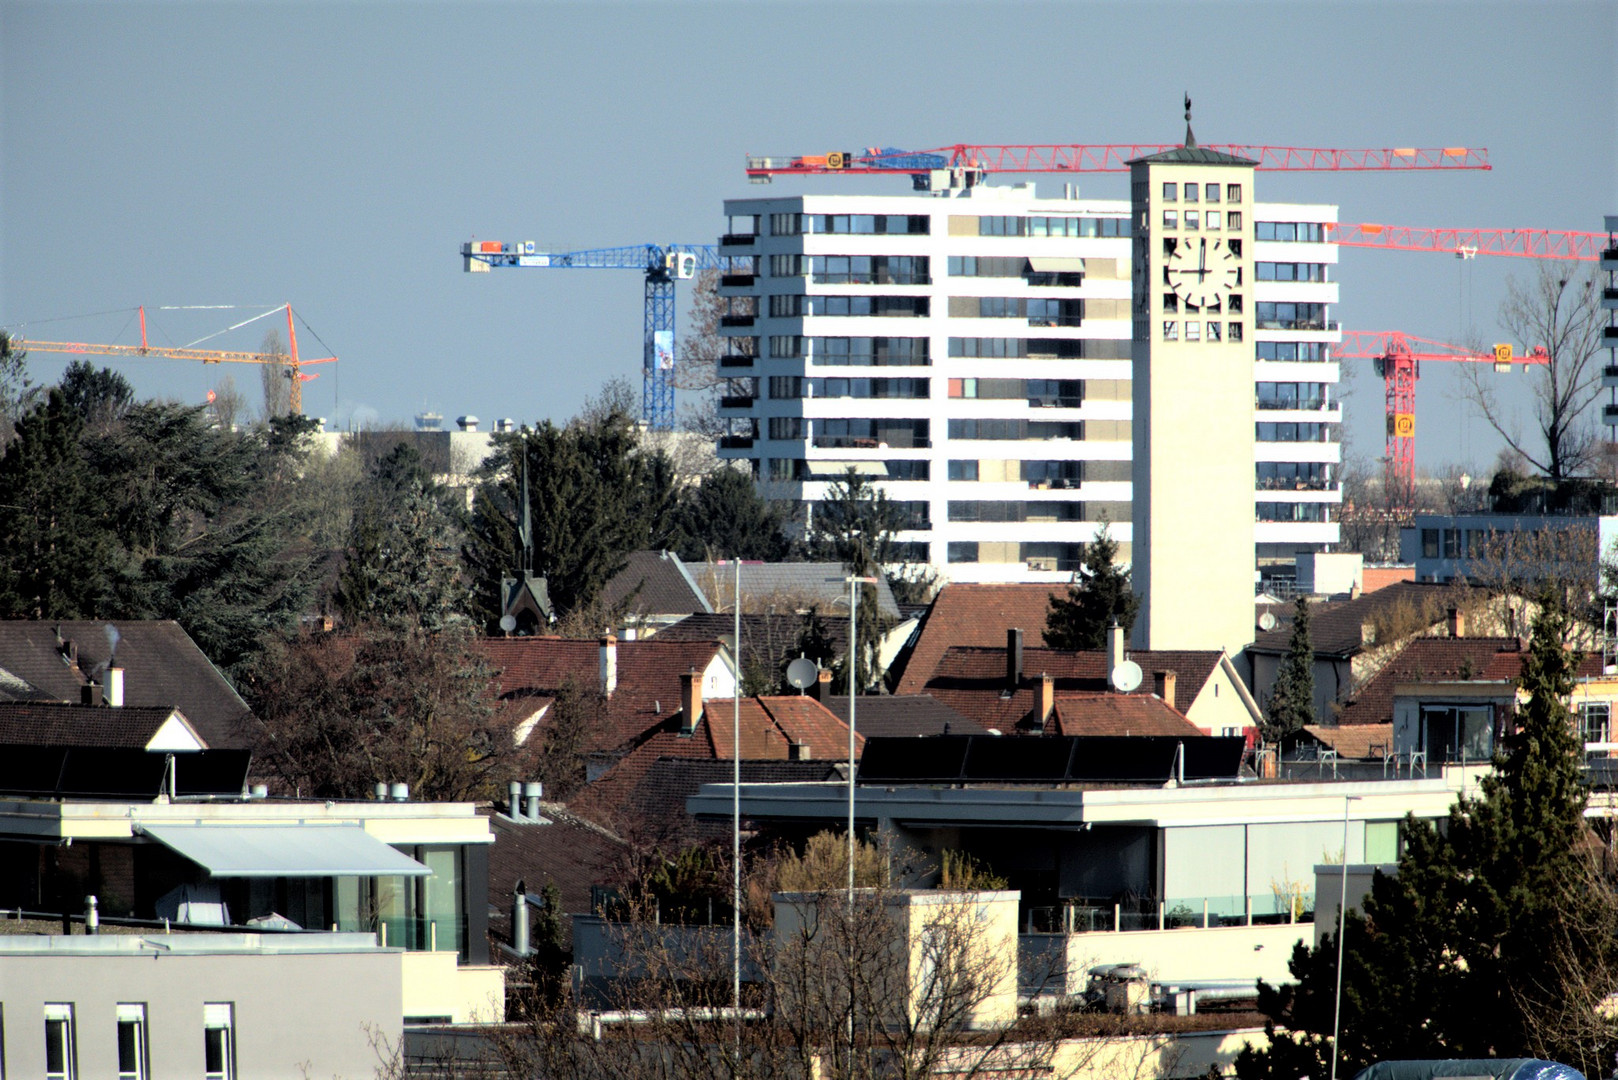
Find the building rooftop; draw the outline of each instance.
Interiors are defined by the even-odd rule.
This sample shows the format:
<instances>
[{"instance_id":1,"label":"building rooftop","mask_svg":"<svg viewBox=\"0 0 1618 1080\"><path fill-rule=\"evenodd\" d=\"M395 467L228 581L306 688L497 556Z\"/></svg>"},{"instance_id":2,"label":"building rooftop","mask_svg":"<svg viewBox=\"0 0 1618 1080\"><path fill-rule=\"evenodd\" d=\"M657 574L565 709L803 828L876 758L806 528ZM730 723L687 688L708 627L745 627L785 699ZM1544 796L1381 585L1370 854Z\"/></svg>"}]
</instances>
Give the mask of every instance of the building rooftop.
<instances>
[{"instance_id":1,"label":"building rooftop","mask_svg":"<svg viewBox=\"0 0 1618 1080\"><path fill-rule=\"evenodd\" d=\"M898 694L921 693L950 646L1004 646L1008 629L1022 629L1031 641L1041 640L1051 597L1066 596L1067 585L1031 584L979 584L951 583L940 589L919 629L896 688Z\"/></svg>"}]
</instances>

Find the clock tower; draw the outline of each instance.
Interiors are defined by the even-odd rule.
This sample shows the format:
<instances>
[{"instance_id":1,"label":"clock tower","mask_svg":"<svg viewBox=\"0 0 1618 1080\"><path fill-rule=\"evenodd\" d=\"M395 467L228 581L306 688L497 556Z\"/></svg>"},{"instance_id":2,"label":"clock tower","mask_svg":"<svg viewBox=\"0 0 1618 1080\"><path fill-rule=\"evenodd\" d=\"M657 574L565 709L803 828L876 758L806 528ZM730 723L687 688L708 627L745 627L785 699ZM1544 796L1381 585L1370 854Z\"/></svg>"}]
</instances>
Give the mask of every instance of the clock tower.
<instances>
[{"instance_id":1,"label":"clock tower","mask_svg":"<svg viewBox=\"0 0 1618 1080\"><path fill-rule=\"evenodd\" d=\"M1234 656L1253 640L1255 563L1255 462L1252 223L1254 161L1198 147L1189 129L1184 146L1131 161L1132 207L1133 585L1144 597L1134 632L1135 646L1157 650L1223 648Z\"/></svg>"}]
</instances>

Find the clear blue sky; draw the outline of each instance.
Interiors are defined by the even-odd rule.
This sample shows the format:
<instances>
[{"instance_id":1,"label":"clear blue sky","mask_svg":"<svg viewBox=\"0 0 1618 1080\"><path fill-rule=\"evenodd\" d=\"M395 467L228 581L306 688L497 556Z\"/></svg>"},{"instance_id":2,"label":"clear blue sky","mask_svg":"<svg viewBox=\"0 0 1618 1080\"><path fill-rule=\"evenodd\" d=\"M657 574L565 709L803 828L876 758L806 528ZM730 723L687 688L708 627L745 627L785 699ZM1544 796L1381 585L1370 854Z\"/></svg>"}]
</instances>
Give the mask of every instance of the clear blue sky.
<instances>
[{"instance_id":1,"label":"clear blue sky","mask_svg":"<svg viewBox=\"0 0 1618 1080\"><path fill-rule=\"evenodd\" d=\"M305 389L309 413L402 420L422 408L524 420L567 416L610 375L639 379L641 288L633 272L541 271L463 275L457 248L467 238L534 240L554 248L714 240L723 199L770 191L903 191L903 180L745 183L744 153L806 153L879 144L1177 141L1181 92L1191 91L1201 141L1349 147L1487 146L1492 173L1265 175L1260 198L1339 203L1343 221L1595 231L1618 206L1618 3L1127 3L104 3L0 1L0 321L39 339L131 340L121 315L53 324L43 320L145 305L291 303L342 361ZM1345 250L1339 316L1345 327L1492 340L1506 277L1529 263ZM1448 365L1428 365L1419 392L1418 465L1489 465L1498 443L1456 397ZM1383 443L1381 385L1365 363L1349 376L1349 452L1376 457ZM125 361L139 392L199 401L220 370L175 362ZM160 338L179 344L225 325L228 313L154 315ZM1126 197L1124 176L1079 176L1087 194ZM69 357L37 354L35 376L53 380ZM237 385L258 400L256 369L236 368ZM257 327L229 346L257 347Z\"/></svg>"}]
</instances>

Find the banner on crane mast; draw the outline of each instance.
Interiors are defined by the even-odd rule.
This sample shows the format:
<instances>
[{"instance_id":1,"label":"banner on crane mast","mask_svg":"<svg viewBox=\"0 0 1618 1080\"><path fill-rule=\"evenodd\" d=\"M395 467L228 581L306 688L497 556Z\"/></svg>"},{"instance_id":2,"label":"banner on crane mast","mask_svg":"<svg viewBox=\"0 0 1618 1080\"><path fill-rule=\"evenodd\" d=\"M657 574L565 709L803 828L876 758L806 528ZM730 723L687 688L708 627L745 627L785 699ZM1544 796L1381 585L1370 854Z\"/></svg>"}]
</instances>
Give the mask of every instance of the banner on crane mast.
<instances>
[{"instance_id":1,"label":"banner on crane mast","mask_svg":"<svg viewBox=\"0 0 1618 1080\"><path fill-rule=\"evenodd\" d=\"M1398 413L1390 418L1389 423L1391 436L1398 438L1410 438L1414 436L1415 417L1413 413Z\"/></svg>"},{"instance_id":2,"label":"banner on crane mast","mask_svg":"<svg viewBox=\"0 0 1618 1080\"><path fill-rule=\"evenodd\" d=\"M659 370L667 371L674 369L674 334L672 330L659 330L653 332L653 346L655 363Z\"/></svg>"},{"instance_id":3,"label":"banner on crane mast","mask_svg":"<svg viewBox=\"0 0 1618 1080\"><path fill-rule=\"evenodd\" d=\"M1496 343L1493 348L1493 352L1495 360L1495 368L1497 372L1510 373L1513 356L1513 346L1508 343Z\"/></svg>"}]
</instances>

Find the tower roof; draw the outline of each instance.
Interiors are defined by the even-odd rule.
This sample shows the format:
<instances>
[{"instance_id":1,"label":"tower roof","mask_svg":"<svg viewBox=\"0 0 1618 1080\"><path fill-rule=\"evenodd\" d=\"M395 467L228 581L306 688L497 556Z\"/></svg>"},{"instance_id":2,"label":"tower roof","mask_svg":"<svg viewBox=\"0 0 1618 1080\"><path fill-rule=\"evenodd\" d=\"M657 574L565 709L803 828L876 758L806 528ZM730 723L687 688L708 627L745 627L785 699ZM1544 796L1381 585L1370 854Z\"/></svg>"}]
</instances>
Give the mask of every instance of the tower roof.
<instances>
[{"instance_id":1,"label":"tower roof","mask_svg":"<svg viewBox=\"0 0 1618 1080\"><path fill-rule=\"evenodd\" d=\"M1198 146L1193 143L1155 154L1133 159L1125 163L1131 166L1139 164L1177 164L1222 165L1246 167L1257 167L1258 161Z\"/></svg>"}]
</instances>

